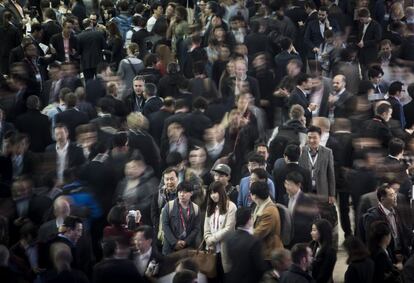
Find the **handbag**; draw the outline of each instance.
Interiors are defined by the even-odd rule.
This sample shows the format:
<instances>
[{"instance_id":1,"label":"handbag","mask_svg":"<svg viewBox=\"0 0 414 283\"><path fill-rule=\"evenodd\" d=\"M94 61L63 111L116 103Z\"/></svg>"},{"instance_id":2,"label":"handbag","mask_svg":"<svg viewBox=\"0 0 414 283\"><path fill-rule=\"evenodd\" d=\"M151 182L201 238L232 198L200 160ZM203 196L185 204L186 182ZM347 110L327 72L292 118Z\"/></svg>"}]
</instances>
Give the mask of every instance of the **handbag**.
<instances>
[{"instance_id":1,"label":"handbag","mask_svg":"<svg viewBox=\"0 0 414 283\"><path fill-rule=\"evenodd\" d=\"M217 275L217 270L216 266L217 262L216 253L214 252L201 250L205 240L203 240L197 250L189 250L189 257L195 262L196 262L199 268L200 272L204 274L209 278L215 278Z\"/></svg>"}]
</instances>

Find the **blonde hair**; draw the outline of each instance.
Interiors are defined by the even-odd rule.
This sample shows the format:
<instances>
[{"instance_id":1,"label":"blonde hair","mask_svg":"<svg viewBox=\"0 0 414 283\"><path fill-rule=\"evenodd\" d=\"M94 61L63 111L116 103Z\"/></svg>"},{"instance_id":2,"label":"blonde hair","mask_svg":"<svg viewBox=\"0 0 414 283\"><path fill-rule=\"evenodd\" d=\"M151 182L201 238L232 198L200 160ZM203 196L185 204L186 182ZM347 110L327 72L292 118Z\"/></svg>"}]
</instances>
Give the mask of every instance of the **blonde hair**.
<instances>
[{"instance_id":1,"label":"blonde hair","mask_svg":"<svg viewBox=\"0 0 414 283\"><path fill-rule=\"evenodd\" d=\"M134 130L138 129L142 129L147 130L149 127L149 123L146 117L141 113L137 112L132 112L134 113L130 113L127 117L127 124L128 128Z\"/></svg>"}]
</instances>

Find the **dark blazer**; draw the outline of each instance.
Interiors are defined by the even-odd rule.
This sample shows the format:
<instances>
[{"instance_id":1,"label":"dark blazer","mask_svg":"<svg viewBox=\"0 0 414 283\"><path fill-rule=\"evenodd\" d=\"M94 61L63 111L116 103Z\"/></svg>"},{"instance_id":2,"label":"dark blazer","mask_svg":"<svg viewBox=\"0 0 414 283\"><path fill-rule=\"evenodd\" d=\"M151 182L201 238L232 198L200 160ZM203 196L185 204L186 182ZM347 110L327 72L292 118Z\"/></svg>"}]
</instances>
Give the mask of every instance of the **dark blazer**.
<instances>
[{"instance_id":1,"label":"dark blazer","mask_svg":"<svg viewBox=\"0 0 414 283\"><path fill-rule=\"evenodd\" d=\"M369 283L373 282L373 280L375 265L371 258L367 257L367 258L352 261L348 266L348 267L345 273L344 283L364 282Z\"/></svg>"},{"instance_id":2,"label":"dark blazer","mask_svg":"<svg viewBox=\"0 0 414 283\"><path fill-rule=\"evenodd\" d=\"M144 282L135 265L134 262L128 259L117 259L112 258L108 259L104 259L100 262L95 265L93 269L93 283L105 283L120 282L133 283Z\"/></svg>"},{"instance_id":3,"label":"dark blazer","mask_svg":"<svg viewBox=\"0 0 414 283\"><path fill-rule=\"evenodd\" d=\"M366 65L373 62L377 59L378 51L378 44L382 38L382 29L379 23L372 19L367 28L364 37L363 34L363 24L360 23L358 27L358 42L360 42L363 36L363 41L364 47L359 50L359 60L362 65Z\"/></svg>"},{"instance_id":4,"label":"dark blazer","mask_svg":"<svg viewBox=\"0 0 414 283\"><path fill-rule=\"evenodd\" d=\"M349 118L350 114L355 110L353 109L354 101L353 103L354 98L352 94L346 91L341 94L339 98L334 104L334 117L337 118Z\"/></svg>"},{"instance_id":5,"label":"dark blazer","mask_svg":"<svg viewBox=\"0 0 414 283\"><path fill-rule=\"evenodd\" d=\"M68 147L67 158L67 168L76 167L81 165L85 162L85 158L83 152L83 150L75 144L74 143L70 143ZM56 149L56 143L49 145L46 149L45 153L52 156L50 157L55 160L56 160L57 156Z\"/></svg>"},{"instance_id":6,"label":"dark blazer","mask_svg":"<svg viewBox=\"0 0 414 283\"><path fill-rule=\"evenodd\" d=\"M251 32L245 36L244 42L248 50L248 54L250 57L260 52L264 52L267 50L268 46L268 39L266 35L267 34Z\"/></svg>"},{"instance_id":7,"label":"dark blazer","mask_svg":"<svg viewBox=\"0 0 414 283\"><path fill-rule=\"evenodd\" d=\"M63 62L66 61L65 54L64 46L64 42L62 33L57 33L52 36L50 40L50 44L55 48L56 52L55 56L57 61ZM70 54L69 58L71 61L76 59L75 58L76 54L72 54L73 49L77 50L77 39L75 35L71 34L69 38L69 44Z\"/></svg>"},{"instance_id":8,"label":"dark blazer","mask_svg":"<svg viewBox=\"0 0 414 283\"><path fill-rule=\"evenodd\" d=\"M155 142L159 145L161 141L162 132L165 120L172 115L172 113L162 108L159 111L152 113L148 116L149 124L150 128L149 129L149 134L154 138Z\"/></svg>"},{"instance_id":9,"label":"dark blazer","mask_svg":"<svg viewBox=\"0 0 414 283\"><path fill-rule=\"evenodd\" d=\"M8 58L9 58L9 65L10 67L13 63L20 62L24 59L24 54L23 47L20 45L19 45L15 47L10 51Z\"/></svg>"},{"instance_id":10,"label":"dark blazer","mask_svg":"<svg viewBox=\"0 0 414 283\"><path fill-rule=\"evenodd\" d=\"M312 264L312 277L315 279L316 283L326 283L331 282L334 268L336 261L336 250L332 247L321 247L319 251L317 252L318 243L312 241L310 245L313 251L314 256L314 260Z\"/></svg>"},{"instance_id":11,"label":"dark blazer","mask_svg":"<svg viewBox=\"0 0 414 283\"><path fill-rule=\"evenodd\" d=\"M311 177L311 172L307 169L306 169L295 163L286 163L283 167L279 168L274 168L273 173L272 171L273 178L277 192L276 193L276 202L280 203L284 203L286 194L286 190L284 186L285 179L289 172L298 172L302 175L303 179L302 190L306 193L311 192L312 188Z\"/></svg>"},{"instance_id":12,"label":"dark blazer","mask_svg":"<svg viewBox=\"0 0 414 283\"><path fill-rule=\"evenodd\" d=\"M149 115L159 110L163 105L163 101L160 97L156 96L151 96L153 97L148 98L145 102L142 113L148 118Z\"/></svg>"},{"instance_id":13,"label":"dark blazer","mask_svg":"<svg viewBox=\"0 0 414 283\"><path fill-rule=\"evenodd\" d=\"M78 49L77 47L78 52L81 57L81 65L83 69L92 69L96 68L99 63L103 61L102 50L106 48L106 44L103 33L99 31L96 31L89 29L82 31L77 37L78 39Z\"/></svg>"},{"instance_id":14,"label":"dark blazer","mask_svg":"<svg viewBox=\"0 0 414 283\"><path fill-rule=\"evenodd\" d=\"M319 214L318 212L318 208L315 201L308 195L302 192L300 192L295 204L292 215L293 223L293 237L288 245L291 247L297 243L306 243L311 241L310 231L312 227L312 223L316 220ZM284 203L286 207L288 207L289 201L287 194L284 199Z\"/></svg>"},{"instance_id":15,"label":"dark blazer","mask_svg":"<svg viewBox=\"0 0 414 283\"><path fill-rule=\"evenodd\" d=\"M231 270L225 278L225 283L242 283L259 282L259 281L267 268L262 253L262 245L260 240L247 232L242 230L237 229L237 230L230 233L225 240L225 246L231 266Z\"/></svg>"},{"instance_id":16,"label":"dark blazer","mask_svg":"<svg viewBox=\"0 0 414 283\"><path fill-rule=\"evenodd\" d=\"M375 254L371 255L372 260L373 260L375 265L374 272L373 281L371 281L377 283L394 282L399 282L397 281L388 280L393 277L392 276L393 265L392 260L385 250L379 249Z\"/></svg>"},{"instance_id":17,"label":"dark blazer","mask_svg":"<svg viewBox=\"0 0 414 283\"><path fill-rule=\"evenodd\" d=\"M95 77L97 78L91 79L90 79L86 82L85 89L86 100L94 106L96 106L100 98L104 97L106 94L106 84L103 79L99 76Z\"/></svg>"},{"instance_id":18,"label":"dark blazer","mask_svg":"<svg viewBox=\"0 0 414 283\"><path fill-rule=\"evenodd\" d=\"M143 28L138 31L133 33L132 37L131 38L131 42L138 44L140 52L140 59L143 59L143 57L147 52L146 41L145 39L151 35L147 30L146 28Z\"/></svg>"},{"instance_id":19,"label":"dark blazer","mask_svg":"<svg viewBox=\"0 0 414 283\"><path fill-rule=\"evenodd\" d=\"M208 128L211 127L212 123L210 119L202 112L198 110L194 111L188 115L188 121L190 121L189 126L188 132L188 136L194 138L194 139L203 140L204 131Z\"/></svg>"},{"instance_id":20,"label":"dark blazer","mask_svg":"<svg viewBox=\"0 0 414 283\"><path fill-rule=\"evenodd\" d=\"M37 240L40 242L45 243L49 240L54 236L58 234L58 229L56 225L56 219L53 219L49 221L42 224L39 229L38 232L38 236Z\"/></svg>"},{"instance_id":21,"label":"dark blazer","mask_svg":"<svg viewBox=\"0 0 414 283\"><path fill-rule=\"evenodd\" d=\"M365 121L361 129L361 135L364 137L376 138L382 144L384 148L388 148L388 144L391 139L393 136L390 129L388 125L381 117L377 116L376 115L373 119Z\"/></svg>"},{"instance_id":22,"label":"dark blazer","mask_svg":"<svg viewBox=\"0 0 414 283\"><path fill-rule=\"evenodd\" d=\"M38 110L29 110L29 111L17 117L15 124L16 128L20 131L29 135L30 139L30 144L29 149L34 152L43 152L48 145L52 143L51 135L50 130L51 129L50 124L49 118Z\"/></svg>"},{"instance_id":23,"label":"dark blazer","mask_svg":"<svg viewBox=\"0 0 414 283\"><path fill-rule=\"evenodd\" d=\"M306 120L307 120L307 125L309 124L312 117L312 112L308 110L309 102L308 97L307 97L304 92L297 87L295 87L295 88L291 93L288 100L288 107L289 109L292 105L297 104L301 105L304 108Z\"/></svg>"},{"instance_id":24,"label":"dark blazer","mask_svg":"<svg viewBox=\"0 0 414 283\"><path fill-rule=\"evenodd\" d=\"M403 106L403 109L405 117L406 123L406 127L409 128L414 124L414 100Z\"/></svg>"},{"instance_id":25,"label":"dark blazer","mask_svg":"<svg viewBox=\"0 0 414 283\"><path fill-rule=\"evenodd\" d=\"M403 126L402 123L400 114L402 112L404 116L404 112L402 104L394 97L392 96L389 96L387 100L391 105L392 107L392 115L391 119L392 119L396 120L400 122L401 127Z\"/></svg>"},{"instance_id":26,"label":"dark blazer","mask_svg":"<svg viewBox=\"0 0 414 283\"><path fill-rule=\"evenodd\" d=\"M88 117L85 113L81 112L74 108L69 108L71 109L66 109L66 110L55 115L55 123L61 123L66 125L68 129L69 133L69 136L70 140L75 141L76 139L76 133L75 131L77 126L88 123L89 119Z\"/></svg>"},{"instance_id":27,"label":"dark blazer","mask_svg":"<svg viewBox=\"0 0 414 283\"><path fill-rule=\"evenodd\" d=\"M276 75L275 82L277 84L279 84L283 77L287 75L287 70L286 68L290 60L295 59L300 59L300 55L295 53L289 53L288 51L284 50L278 54L274 57L275 67L275 77Z\"/></svg>"},{"instance_id":28,"label":"dark blazer","mask_svg":"<svg viewBox=\"0 0 414 283\"><path fill-rule=\"evenodd\" d=\"M406 262L403 269L402 274L405 283L406 282L414 282L414 255L412 255Z\"/></svg>"},{"instance_id":29,"label":"dark blazer","mask_svg":"<svg viewBox=\"0 0 414 283\"><path fill-rule=\"evenodd\" d=\"M49 45L50 41L51 38L55 35L62 32L62 28L56 22L52 20L42 24L43 32L43 38L42 42L47 45Z\"/></svg>"}]
</instances>

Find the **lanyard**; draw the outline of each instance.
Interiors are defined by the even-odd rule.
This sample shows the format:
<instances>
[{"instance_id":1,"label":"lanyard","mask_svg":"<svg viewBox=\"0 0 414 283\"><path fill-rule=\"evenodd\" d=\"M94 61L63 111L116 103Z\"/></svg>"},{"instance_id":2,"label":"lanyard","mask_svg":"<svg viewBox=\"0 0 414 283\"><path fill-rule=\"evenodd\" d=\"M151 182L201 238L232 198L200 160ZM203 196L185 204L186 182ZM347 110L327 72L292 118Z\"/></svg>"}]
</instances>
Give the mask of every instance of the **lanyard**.
<instances>
[{"instance_id":1,"label":"lanyard","mask_svg":"<svg viewBox=\"0 0 414 283\"><path fill-rule=\"evenodd\" d=\"M308 150L309 159L311 164L312 170L312 172L315 168L315 165L317 161L318 155L318 151L316 154L314 158L312 158L312 157L309 151Z\"/></svg>"},{"instance_id":2,"label":"lanyard","mask_svg":"<svg viewBox=\"0 0 414 283\"><path fill-rule=\"evenodd\" d=\"M180 206L179 210L181 223L184 230L186 233L186 225L182 210L182 207ZM188 207L187 210L187 220L189 220L190 212L190 207Z\"/></svg>"}]
</instances>

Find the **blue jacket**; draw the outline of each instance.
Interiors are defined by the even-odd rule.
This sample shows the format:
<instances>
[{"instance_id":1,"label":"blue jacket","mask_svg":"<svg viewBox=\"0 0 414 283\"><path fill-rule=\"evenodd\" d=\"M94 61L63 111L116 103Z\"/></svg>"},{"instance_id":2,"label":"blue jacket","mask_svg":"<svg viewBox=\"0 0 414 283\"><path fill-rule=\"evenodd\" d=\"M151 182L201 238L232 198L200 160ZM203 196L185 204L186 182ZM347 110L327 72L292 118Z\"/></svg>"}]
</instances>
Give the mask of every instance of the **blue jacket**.
<instances>
[{"instance_id":1,"label":"blue jacket","mask_svg":"<svg viewBox=\"0 0 414 283\"><path fill-rule=\"evenodd\" d=\"M238 196L237 205L239 207L250 207L252 203L252 201L250 197L250 189L249 191L250 183L250 176L241 179L240 184L240 191ZM275 200L275 186L272 180L271 179L267 179L267 183L269 187L269 193L272 200Z\"/></svg>"}]
</instances>

